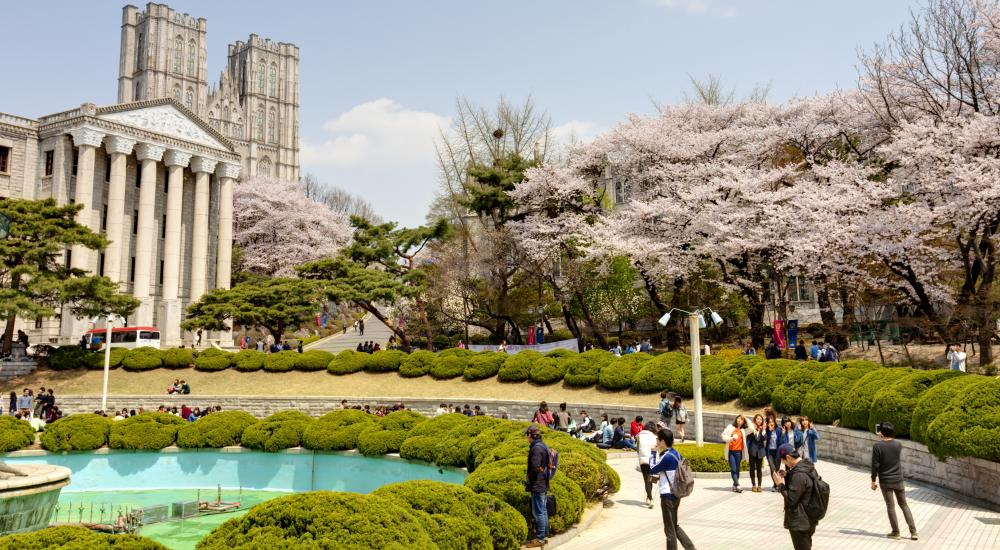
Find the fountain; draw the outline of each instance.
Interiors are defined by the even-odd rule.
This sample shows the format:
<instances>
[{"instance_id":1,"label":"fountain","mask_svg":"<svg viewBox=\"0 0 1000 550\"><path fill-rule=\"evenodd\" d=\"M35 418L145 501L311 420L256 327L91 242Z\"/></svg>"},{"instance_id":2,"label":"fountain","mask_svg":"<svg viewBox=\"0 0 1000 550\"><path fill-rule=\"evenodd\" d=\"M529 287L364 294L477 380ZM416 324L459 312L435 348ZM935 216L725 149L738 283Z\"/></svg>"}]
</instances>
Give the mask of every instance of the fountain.
<instances>
[{"instance_id":1,"label":"fountain","mask_svg":"<svg viewBox=\"0 0 1000 550\"><path fill-rule=\"evenodd\" d=\"M70 471L67 467L39 464L22 464L15 468L0 462L0 535L31 531L47 527L58 500L61 488L69 484Z\"/></svg>"}]
</instances>

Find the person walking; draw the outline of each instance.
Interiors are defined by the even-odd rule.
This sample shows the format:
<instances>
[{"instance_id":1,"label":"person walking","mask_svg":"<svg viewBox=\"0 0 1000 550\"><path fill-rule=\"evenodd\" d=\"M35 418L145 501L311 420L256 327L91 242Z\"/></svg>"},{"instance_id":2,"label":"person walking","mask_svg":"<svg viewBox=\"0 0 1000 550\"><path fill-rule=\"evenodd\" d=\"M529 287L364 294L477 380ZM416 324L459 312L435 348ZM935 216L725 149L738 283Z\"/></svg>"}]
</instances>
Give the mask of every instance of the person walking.
<instances>
[{"instance_id":1,"label":"person walking","mask_svg":"<svg viewBox=\"0 0 1000 550\"><path fill-rule=\"evenodd\" d=\"M732 492L736 493L742 493L740 486L740 466L745 457L746 451L746 436L745 431L747 428L746 418L742 415L738 415L731 425L727 426L722 435L723 441L727 442L726 447L726 457L728 461L733 482Z\"/></svg>"},{"instance_id":2,"label":"person walking","mask_svg":"<svg viewBox=\"0 0 1000 550\"><path fill-rule=\"evenodd\" d=\"M763 482L762 473L762 465L767 456L767 436L763 416L758 414L753 417L753 423L747 436L747 452L749 463L750 476L752 484L752 492L761 492L761 487Z\"/></svg>"},{"instance_id":3,"label":"person walking","mask_svg":"<svg viewBox=\"0 0 1000 550\"><path fill-rule=\"evenodd\" d=\"M680 396L676 396L673 403L672 408L674 412L675 426L680 439L680 442L683 443L685 438L685 426L688 420L688 411L684 405Z\"/></svg>"},{"instance_id":4,"label":"person walking","mask_svg":"<svg viewBox=\"0 0 1000 550\"><path fill-rule=\"evenodd\" d=\"M802 461L792 445L784 444L779 449L778 453L786 471L772 471L772 478L784 500L784 528L789 531L792 541L794 550L812 550L812 537L815 532L816 524L809 516L806 511L806 504L811 496L817 475L813 464L806 460Z\"/></svg>"},{"instance_id":5,"label":"person walking","mask_svg":"<svg viewBox=\"0 0 1000 550\"><path fill-rule=\"evenodd\" d=\"M667 550L676 550L679 542L685 550L695 550L695 545L679 525L678 518L680 499L672 494L671 485L675 478L677 468L683 458L677 450L673 448L674 438L671 430L661 429L657 433L656 448L652 451L649 462L651 475L658 475L658 485Z\"/></svg>"},{"instance_id":6,"label":"person walking","mask_svg":"<svg viewBox=\"0 0 1000 550\"><path fill-rule=\"evenodd\" d=\"M876 427L876 431L881 440L873 444L871 466L871 487L872 491L878 490L880 482L882 494L884 499L891 528L888 538L899 539L900 535L894 500L898 503L908 527L912 540L918 540L917 529L906 499L904 480L900 464L902 446L899 442L894 440L894 425L889 422L881 422Z\"/></svg>"},{"instance_id":7,"label":"person walking","mask_svg":"<svg viewBox=\"0 0 1000 550\"><path fill-rule=\"evenodd\" d=\"M365 327L363 319L359 319L358 322L359 335L363 336L364 334Z\"/></svg>"},{"instance_id":8,"label":"person walking","mask_svg":"<svg viewBox=\"0 0 1000 550\"><path fill-rule=\"evenodd\" d=\"M657 437L654 432L655 428L655 424L651 421L645 423L642 430L636 435L636 445L638 453L640 471L642 474L646 497L645 503L648 508L653 509L652 487L653 479L650 473L650 466L649 462L651 455L657 444Z\"/></svg>"},{"instance_id":9,"label":"person walking","mask_svg":"<svg viewBox=\"0 0 1000 550\"><path fill-rule=\"evenodd\" d=\"M666 390L660 392L660 400L658 408L660 422L668 426L673 416L673 409Z\"/></svg>"},{"instance_id":10,"label":"person walking","mask_svg":"<svg viewBox=\"0 0 1000 550\"><path fill-rule=\"evenodd\" d=\"M530 502L535 534L534 539L525 544L526 547L545 547L548 530L547 495L549 487L549 451L547 447L542 441L542 437L539 427L531 424L524 433L529 442L528 462L527 467L526 488L531 495Z\"/></svg>"}]
</instances>

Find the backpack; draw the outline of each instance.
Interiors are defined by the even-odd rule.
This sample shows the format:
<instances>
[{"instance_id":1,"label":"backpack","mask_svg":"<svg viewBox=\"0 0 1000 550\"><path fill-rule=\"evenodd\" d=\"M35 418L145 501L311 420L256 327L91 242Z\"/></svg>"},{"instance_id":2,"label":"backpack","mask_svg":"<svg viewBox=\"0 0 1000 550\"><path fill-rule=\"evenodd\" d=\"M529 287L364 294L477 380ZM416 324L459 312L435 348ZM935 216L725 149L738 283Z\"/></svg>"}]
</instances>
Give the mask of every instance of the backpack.
<instances>
[{"instance_id":1,"label":"backpack","mask_svg":"<svg viewBox=\"0 0 1000 550\"><path fill-rule=\"evenodd\" d=\"M661 418L671 418L673 414L672 406L670 405L669 401L665 399L661 399L659 406L659 414Z\"/></svg>"},{"instance_id":2,"label":"backpack","mask_svg":"<svg viewBox=\"0 0 1000 550\"><path fill-rule=\"evenodd\" d=\"M559 456L559 452L542 444L546 451L547 456L549 457L548 466L546 469L546 479L551 481L554 477L558 468Z\"/></svg>"},{"instance_id":3,"label":"backpack","mask_svg":"<svg viewBox=\"0 0 1000 550\"><path fill-rule=\"evenodd\" d=\"M671 493L678 498L683 498L688 496L692 493L694 485L694 474L687 460L682 457L675 449L673 449L678 459L678 464L674 478L670 483Z\"/></svg>"},{"instance_id":4,"label":"backpack","mask_svg":"<svg viewBox=\"0 0 1000 550\"><path fill-rule=\"evenodd\" d=\"M824 518L828 508L830 493L830 486L817 474L812 480L812 489L808 499L804 504L805 511L811 522L815 524Z\"/></svg>"},{"instance_id":5,"label":"backpack","mask_svg":"<svg viewBox=\"0 0 1000 550\"><path fill-rule=\"evenodd\" d=\"M688 413L687 409L682 406L682 407L677 410L676 419L677 423L686 423L688 420Z\"/></svg>"}]
</instances>

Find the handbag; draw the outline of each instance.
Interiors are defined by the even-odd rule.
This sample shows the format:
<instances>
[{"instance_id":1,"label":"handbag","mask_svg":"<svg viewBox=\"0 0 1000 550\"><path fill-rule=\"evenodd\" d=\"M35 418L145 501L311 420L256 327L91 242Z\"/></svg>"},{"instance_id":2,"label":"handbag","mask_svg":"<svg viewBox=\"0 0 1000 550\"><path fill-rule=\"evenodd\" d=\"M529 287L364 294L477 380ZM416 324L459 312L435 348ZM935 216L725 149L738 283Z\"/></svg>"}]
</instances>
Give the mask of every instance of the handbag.
<instances>
[{"instance_id":1,"label":"handbag","mask_svg":"<svg viewBox=\"0 0 1000 550\"><path fill-rule=\"evenodd\" d=\"M546 511L549 518L556 516L557 512L557 503L555 495L546 495Z\"/></svg>"}]
</instances>

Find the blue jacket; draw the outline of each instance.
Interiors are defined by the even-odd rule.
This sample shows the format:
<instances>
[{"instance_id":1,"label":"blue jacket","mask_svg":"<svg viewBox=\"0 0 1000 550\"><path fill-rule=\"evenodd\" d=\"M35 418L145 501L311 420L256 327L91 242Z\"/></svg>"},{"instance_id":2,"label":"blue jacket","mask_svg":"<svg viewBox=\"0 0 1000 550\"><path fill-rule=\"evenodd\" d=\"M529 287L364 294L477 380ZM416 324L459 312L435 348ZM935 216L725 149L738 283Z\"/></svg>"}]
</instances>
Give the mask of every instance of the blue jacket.
<instances>
[{"instance_id":1,"label":"blue jacket","mask_svg":"<svg viewBox=\"0 0 1000 550\"><path fill-rule=\"evenodd\" d=\"M783 444L782 435L783 433L781 427L776 427L774 431L769 430L765 430L765 449L768 454L777 455L777 449ZM775 447L770 449L771 443L771 435L775 433Z\"/></svg>"},{"instance_id":2,"label":"blue jacket","mask_svg":"<svg viewBox=\"0 0 1000 550\"><path fill-rule=\"evenodd\" d=\"M809 461L815 464L816 460L816 442L820 437L817 431L811 426L807 431L803 433L805 449L807 449Z\"/></svg>"},{"instance_id":3,"label":"blue jacket","mask_svg":"<svg viewBox=\"0 0 1000 550\"><path fill-rule=\"evenodd\" d=\"M547 447L539 438L531 442L529 453L526 478L527 478L527 489L533 493L544 493L548 491L549 483L547 474L549 465L549 452Z\"/></svg>"}]
</instances>

